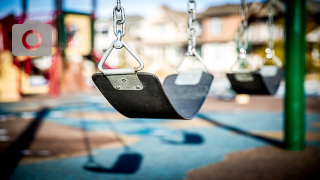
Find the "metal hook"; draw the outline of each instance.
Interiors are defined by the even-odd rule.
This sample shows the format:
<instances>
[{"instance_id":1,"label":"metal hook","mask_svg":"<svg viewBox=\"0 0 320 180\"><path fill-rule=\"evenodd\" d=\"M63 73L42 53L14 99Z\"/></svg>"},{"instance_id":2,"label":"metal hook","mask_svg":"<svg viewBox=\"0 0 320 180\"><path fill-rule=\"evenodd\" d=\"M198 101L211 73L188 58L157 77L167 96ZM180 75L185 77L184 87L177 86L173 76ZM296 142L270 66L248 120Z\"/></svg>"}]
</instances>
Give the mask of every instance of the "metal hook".
<instances>
[{"instance_id":1,"label":"metal hook","mask_svg":"<svg viewBox=\"0 0 320 180\"><path fill-rule=\"evenodd\" d=\"M195 56L200 62L203 66L205 70L204 71L204 72L208 72L208 71L207 67L204 61L201 57L195 50L196 49L192 49L192 50L186 52L182 58L179 62L175 69L178 73L179 71L179 69L182 63L186 57L191 56Z\"/></svg>"},{"instance_id":2,"label":"metal hook","mask_svg":"<svg viewBox=\"0 0 320 180\"><path fill-rule=\"evenodd\" d=\"M245 62L249 65L252 70L252 71L256 70L256 66L248 59L247 60L246 50L244 48L240 48L238 58L236 62L231 66L230 70L233 71L234 67L241 61L241 62ZM241 69L244 70L246 69Z\"/></svg>"},{"instance_id":3,"label":"metal hook","mask_svg":"<svg viewBox=\"0 0 320 180\"><path fill-rule=\"evenodd\" d=\"M266 51L266 56L263 61L262 67L266 65L265 64L268 60L272 60L273 63L277 66L281 68L283 65L283 64L280 60L275 54L275 51L270 49L271 48L266 48L265 53Z\"/></svg>"},{"instance_id":4,"label":"metal hook","mask_svg":"<svg viewBox=\"0 0 320 180\"><path fill-rule=\"evenodd\" d=\"M142 59L123 41L121 40L121 36L122 32L119 30L117 34L117 39L111 43L107 50L104 54L98 65L98 67L99 71L103 73L104 75L108 75L127 74L132 74L138 72L136 71L141 71L144 67L144 63ZM123 48L121 47L125 47L126 50L137 60L140 65L138 68L131 68L113 69L105 69L104 70L103 65L114 48L119 49Z\"/></svg>"}]
</instances>

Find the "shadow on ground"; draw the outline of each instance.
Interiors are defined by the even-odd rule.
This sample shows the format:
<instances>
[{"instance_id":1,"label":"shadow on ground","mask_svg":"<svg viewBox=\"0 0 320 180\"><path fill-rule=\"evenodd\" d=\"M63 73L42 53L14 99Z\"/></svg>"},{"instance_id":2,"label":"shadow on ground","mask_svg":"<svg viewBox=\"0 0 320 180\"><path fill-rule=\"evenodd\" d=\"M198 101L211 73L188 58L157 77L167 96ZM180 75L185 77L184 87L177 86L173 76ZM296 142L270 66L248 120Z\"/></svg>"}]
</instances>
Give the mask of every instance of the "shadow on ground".
<instances>
[{"instance_id":1,"label":"shadow on ground","mask_svg":"<svg viewBox=\"0 0 320 180\"><path fill-rule=\"evenodd\" d=\"M200 113L199 115L198 113L198 117L203 119L213 124L214 125L219 127L236 133L242 135L250 137L258 140L263 141L269 144L271 144L280 148L284 148L285 147L284 142L268 138L258 135L254 134L239 128L224 124L217 121L213 119L209 118L206 116Z\"/></svg>"},{"instance_id":2,"label":"shadow on ground","mask_svg":"<svg viewBox=\"0 0 320 180\"><path fill-rule=\"evenodd\" d=\"M195 133L183 132L183 141L170 140L162 138L160 139L165 143L176 145L195 144L195 145L198 144L203 144L204 142L204 140L202 136L198 134Z\"/></svg>"},{"instance_id":3,"label":"shadow on ground","mask_svg":"<svg viewBox=\"0 0 320 180\"><path fill-rule=\"evenodd\" d=\"M93 157L91 160L87 161L83 167L86 170L98 173L114 173L131 174L135 173L139 168L142 161L142 157L141 155L137 153L133 153L125 152L119 156L113 167L108 168L95 161Z\"/></svg>"},{"instance_id":4,"label":"shadow on ground","mask_svg":"<svg viewBox=\"0 0 320 180\"><path fill-rule=\"evenodd\" d=\"M97 161L92 153L92 149L90 145L90 141L87 134L87 130L86 123L85 121L81 121L81 125L84 136L84 141L88 154L88 158L87 162L83 165L83 169L93 172L98 173L115 173L128 174L132 174L136 172L139 168L141 164L143 157L143 156L137 153L133 152L132 151L128 145L123 141L113 124L109 122L106 122L109 126L112 131L115 132L116 139L122 144L125 151L125 152L118 156L117 160L116 161L112 167L106 167Z\"/></svg>"},{"instance_id":5,"label":"shadow on ground","mask_svg":"<svg viewBox=\"0 0 320 180\"><path fill-rule=\"evenodd\" d=\"M37 131L41 125L45 116L48 114L49 110L48 108L45 108L40 111L37 114L35 118L29 125L21 134L17 139L17 140L10 145L0 156L0 167L1 171L0 175L0 179L8 179L12 173L13 173L19 162L23 157L24 156L22 152L23 150L28 149L28 148L32 142L35 136Z\"/></svg>"}]
</instances>

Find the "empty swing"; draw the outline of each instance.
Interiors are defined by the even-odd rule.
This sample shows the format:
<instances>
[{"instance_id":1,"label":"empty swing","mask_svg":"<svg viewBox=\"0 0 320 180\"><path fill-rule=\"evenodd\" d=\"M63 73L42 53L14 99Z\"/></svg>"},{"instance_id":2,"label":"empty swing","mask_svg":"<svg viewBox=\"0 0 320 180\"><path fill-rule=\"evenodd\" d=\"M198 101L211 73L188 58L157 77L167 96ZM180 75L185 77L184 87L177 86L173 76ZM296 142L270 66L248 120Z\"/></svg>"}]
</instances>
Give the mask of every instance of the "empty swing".
<instances>
[{"instance_id":1,"label":"empty swing","mask_svg":"<svg viewBox=\"0 0 320 180\"><path fill-rule=\"evenodd\" d=\"M246 0L242 0L240 11L242 21L240 27L240 38L239 43L240 47L239 52L238 59L231 69L232 71L231 73L227 73L228 78L234 91L239 94L265 95L272 95L276 93L282 79L283 75L282 62L275 56L275 52L273 49L274 42L273 44L273 14L272 10L273 6L273 1L271 0L268 3L268 21L269 37L268 46L265 51L266 52L266 56L262 63L262 67L257 71L255 67L246 56L247 43L246 34L245 34L247 27L246 12L248 8L247 5ZM236 71L232 69L237 65L238 63L241 69ZM270 60L276 65L265 65L265 63ZM250 70L245 68L249 66Z\"/></svg>"},{"instance_id":2,"label":"empty swing","mask_svg":"<svg viewBox=\"0 0 320 180\"><path fill-rule=\"evenodd\" d=\"M125 12L119 0L113 10L113 27L116 38L109 47L98 64L98 68L101 72L93 75L92 78L95 84L103 95L116 110L125 116L132 118L145 118L168 119L182 119L186 120L191 119L197 114L207 96L213 80L213 75L209 74L205 65L202 59L195 50L195 31L194 27L195 15L195 9L196 5L194 0L189 0L188 4L189 18L189 24L188 31L189 39L188 50L180 61L177 67L178 74L168 75L162 85L157 76L153 74L145 72L140 72L144 67L144 63L140 57L121 39L125 34ZM124 48L139 62L140 66L136 68L108 69L103 68L104 63L114 48L119 49ZM203 65L206 70L178 71L179 67L187 56L195 56ZM117 19L117 12L121 12L121 19ZM122 30L117 30L117 25L122 25Z\"/></svg>"}]
</instances>

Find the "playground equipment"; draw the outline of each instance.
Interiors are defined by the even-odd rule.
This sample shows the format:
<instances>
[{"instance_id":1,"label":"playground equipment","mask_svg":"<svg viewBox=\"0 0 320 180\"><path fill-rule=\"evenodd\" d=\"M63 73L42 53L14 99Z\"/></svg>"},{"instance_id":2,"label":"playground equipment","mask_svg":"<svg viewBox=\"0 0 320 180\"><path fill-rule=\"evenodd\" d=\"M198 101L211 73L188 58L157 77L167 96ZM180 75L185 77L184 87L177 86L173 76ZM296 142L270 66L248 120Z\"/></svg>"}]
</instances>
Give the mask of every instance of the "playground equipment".
<instances>
[{"instance_id":1,"label":"playground equipment","mask_svg":"<svg viewBox=\"0 0 320 180\"><path fill-rule=\"evenodd\" d=\"M187 30L189 39L188 49L176 68L179 74L174 74L167 77L162 86L159 80L154 74L143 72L137 72L143 70L144 63L140 57L120 38L125 35L125 12L119 0L113 10L113 23L114 33L117 38L109 47L99 63L98 68L102 73L94 74L92 78L94 82L104 96L114 108L124 115L131 118L148 118L171 119L192 119L197 113L201 107L208 93L213 80L213 75L209 74L203 60L195 50L196 42L194 22L196 17L196 2L193 0L188 0L189 25ZM106 60L114 48L119 49L124 48L139 62L140 66L136 68L110 69L104 69L103 64ZM186 56L192 56L198 59L204 65L204 70L179 71L179 68ZM117 19L117 12L121 13L121 19ZM118 25L122 25L122 30L118 30Z\"/></svg>"},{"instance_id":2,"label":"playground equipment","mask_svg":"<svg viewBox=\"0 0 320 180\"><path fill-rule=\"evenodd\" d=\"M283 75L282 62L277 58L273 49L273 25L273 0L269 0L268 5L268 22L269 36L268 47L265 49L266 55L261 67L260 70L256 70L256 67L251 63L246 54L247 46L247 39L246 35L247 25L246 14L248 10L247 4L246 0L242 0L240 11L242 21L240 27L239 52L238 59L231 69L232 70L238 63L241 69L227 74L228 79L231 83L233 89L239 94L251 94L268 95L272 95L276 93L282 79ZM265 63L270 60L276 65L273 66L269 65L265 65ZM251 70L246 69L245 64L246 62L250 66Z\"/></svg>"}]
</instances>

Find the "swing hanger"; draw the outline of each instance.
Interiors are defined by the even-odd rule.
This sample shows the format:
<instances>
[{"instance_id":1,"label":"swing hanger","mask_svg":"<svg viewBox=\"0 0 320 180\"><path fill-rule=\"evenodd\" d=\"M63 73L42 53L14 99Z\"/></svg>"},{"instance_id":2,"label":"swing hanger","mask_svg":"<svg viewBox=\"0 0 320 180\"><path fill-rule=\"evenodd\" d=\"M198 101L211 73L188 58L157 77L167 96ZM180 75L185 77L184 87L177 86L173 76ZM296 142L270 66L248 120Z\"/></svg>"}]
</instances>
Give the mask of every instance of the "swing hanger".
<instances>
[{"instance_id":1,"label":"swing hanger","mask_svg":"<svg viewBox=\"0 0 320 180\"><path fill-rule=\"evenodd\" d=\"M275 54L274 47L273 35L274 29L273 12L273 0L269 0L268 5L268 22L267 20L269 34L269 38L267 43L267 47L265 50L266 55L262 65L263 67L268 60L272 60L275 65L279 67L282 67L283 64L282 63Z\"/></svg>"},{"instance_id":2,"label":"swing hanger","mask_svg":"<svg viewBox=\"0 0 320 180\"><path fill-rule=\"evenodd\" d=\"M98 65L98 69L105 75L129 74L134 74L138 71L141 71L144 67L144 63L142 59L121 39L125 34L126 32L125 15L125 11L121 4L120 0L117 0L117 6L114 7L113 12L113 29L114 33L117 38L113 41L104 54ZM140 65L139 67L130 68L114 69L105 69L104 70L103 65L114 48L117 49L122 49L123 47L137 60ZM120 19L118 19L117 12L120 12ZM118 25L122 25L121 30L118 30ZM139 89L141 88L136 88Z\"/></svg>"},{"instance_id":3,"label":"swing hanger","mask_svg":"<svg viewBox=\"0 0 320 180\"><path fill-rule=\"evenodd\" d=\"M187 51L179 62L177 66L176 67L176 71L180 73L179 69L181 65L185 58L189 56L193 56L197 58L203 66L204 68L204 72L208 72L207 66L205 65L204 61L200 55L196 52L196 33L195 28L196 10L196 4L195 0L189 0L188 3L188 26L187 30L188 38L188 44Z\"/></svg>"},{"instance_id":4,"label":"swing hanger","mask_svg":"<svg viewBox=\"0 0 320 180\"><path fill-rule=\"evenodd\" d=\"M97 73L92 76L93 81L103 95L115 109L124 115L130 118L143 118L166 119L176 119L189 120L196 116L208 94L214 78L212 74L204 72L200 70L190 72L188 71L182 71L178 74L174 74L167 76L162 84L157 76L151 73L145 72L136 72L141 70L144 65L143 61L138 57L122 39L125 29L124 9L120 4L120 0L117 0L117 5L114 9L114 31L117 38L112 43L107 50L99 63L98 68L102 73ZM103 69L103 65L109 55L114 48L120 49L124 46L137 60L141 65L137 68L111 69ZM184 56L195 56L204 64L200 56L195 51L195 34L194 30L195 12L195 0L188 0L189 24L188 32L189 34L189 41L188 50ZM117 25L122 25L122 30L117 29ZM119 18L116 17L117 13L121 15ZM184 58L180 62L179 67L183 60Z\"/></svg>"}]
</instances>

